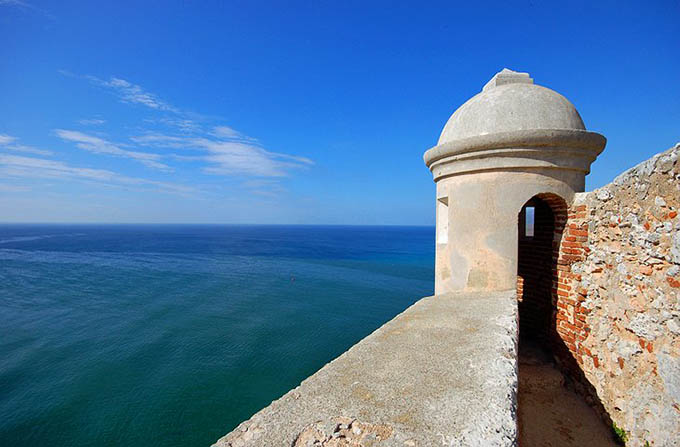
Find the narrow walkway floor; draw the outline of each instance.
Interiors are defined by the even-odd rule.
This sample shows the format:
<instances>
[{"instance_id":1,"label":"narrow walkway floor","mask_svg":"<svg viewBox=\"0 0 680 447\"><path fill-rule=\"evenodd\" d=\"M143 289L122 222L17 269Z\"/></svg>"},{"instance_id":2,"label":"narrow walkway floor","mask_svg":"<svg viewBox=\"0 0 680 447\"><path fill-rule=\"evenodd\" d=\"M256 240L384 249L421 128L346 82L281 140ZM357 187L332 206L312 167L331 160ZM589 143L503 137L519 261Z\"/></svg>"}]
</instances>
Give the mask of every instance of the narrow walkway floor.
<instances>
[{"instance_id":1,"label":"narrow walkway floor","mask_svg":"<svg viewBox=\"0 0 680 447\"><path fill-rule=\"evenodd\" d=\"M564 377L556 368L550 356L539 347L523 341L520 343L519 362L518 397L518 408L520 447L552 447L591 446L616 447L612 434L592 408L577 394L564 386Z\"/></svg>"}]
</instances>

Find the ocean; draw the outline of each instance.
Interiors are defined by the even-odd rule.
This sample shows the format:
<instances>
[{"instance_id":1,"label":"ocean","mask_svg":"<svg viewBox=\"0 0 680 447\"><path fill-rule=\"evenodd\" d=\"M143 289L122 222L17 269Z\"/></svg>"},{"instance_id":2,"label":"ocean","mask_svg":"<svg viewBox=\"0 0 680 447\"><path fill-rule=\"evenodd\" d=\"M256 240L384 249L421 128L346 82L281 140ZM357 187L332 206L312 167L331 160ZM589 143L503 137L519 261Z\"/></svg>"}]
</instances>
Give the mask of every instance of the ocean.
<instances>
[{"instance_id":1,"label":"ocean","mask_svg":"<svg viewBox=\"0 0 680 447\"><path fill-rule=\"evenodd\" d=\"M0 225L0 446L208 446L420 298L433 294L434 260L434 227L171 225Z\"/></svg>"}]
</instances>

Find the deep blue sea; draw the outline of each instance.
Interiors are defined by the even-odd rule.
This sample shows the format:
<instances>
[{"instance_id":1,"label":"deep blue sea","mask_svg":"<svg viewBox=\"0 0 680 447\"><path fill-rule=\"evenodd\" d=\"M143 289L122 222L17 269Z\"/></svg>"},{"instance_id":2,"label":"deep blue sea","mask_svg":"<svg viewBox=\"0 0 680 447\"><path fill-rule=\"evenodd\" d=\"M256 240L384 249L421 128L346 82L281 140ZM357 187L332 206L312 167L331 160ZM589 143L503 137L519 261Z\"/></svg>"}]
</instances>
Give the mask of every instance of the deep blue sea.
<instances>
[{"instance_id":1,"label":"deep blue sea","mask_svg":"<svg viewBox=\"0 0 680 447\"><path fill-rule=\"evenodd\" d=\"M0 446L207 446L294 386L420 298L433 293L434 227L415 227L142 225L0 225Z\"/></svg>"}]
</instances>

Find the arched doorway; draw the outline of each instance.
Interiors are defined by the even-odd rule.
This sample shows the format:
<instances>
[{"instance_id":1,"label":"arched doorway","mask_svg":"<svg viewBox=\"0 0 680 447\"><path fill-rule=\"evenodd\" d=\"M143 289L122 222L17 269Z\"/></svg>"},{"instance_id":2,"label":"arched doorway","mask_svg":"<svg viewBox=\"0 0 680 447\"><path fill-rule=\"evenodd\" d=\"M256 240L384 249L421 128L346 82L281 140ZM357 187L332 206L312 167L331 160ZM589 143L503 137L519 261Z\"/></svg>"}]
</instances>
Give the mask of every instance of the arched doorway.
<instances>
[{"instance_id":1,"label":"arched doorway","mask_svg":"<svg viewBox=\"0 0 680 447\"><path fill-rule=\"evenodd\" d=\"M522 208L518 217L518 281L517 288L520 328L520 339L530 339L535 343L539 343L545 348L549 348L553 337L557 282L557 261L559 253L559 246L567 215L566 201L554 194L540 194L530 199Z\"/></svg>"}]
</instances>

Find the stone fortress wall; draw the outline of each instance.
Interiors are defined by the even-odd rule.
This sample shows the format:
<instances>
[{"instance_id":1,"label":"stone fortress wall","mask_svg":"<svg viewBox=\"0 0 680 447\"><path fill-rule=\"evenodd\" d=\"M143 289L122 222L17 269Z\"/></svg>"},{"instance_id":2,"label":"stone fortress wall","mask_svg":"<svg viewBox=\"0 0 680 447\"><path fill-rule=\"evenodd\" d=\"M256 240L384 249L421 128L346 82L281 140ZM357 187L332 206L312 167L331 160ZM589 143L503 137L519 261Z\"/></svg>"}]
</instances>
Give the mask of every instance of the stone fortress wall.
<instances>
[{"instance_id":1,"label":"stone fortress wall","mask_svg":"<svg viewBox=\"0 0 680 447\"><path fill-rule=\"evenodd\" d=\"M597 394L591 403L599 402L614 423L627 432L630 446L665 446L680 445L680 256L680 143L674 147L623 173L610 184L591 192L577 194L568 212L566 227L562 235L557 264L557 282L554 286L554 327L558 336L556 353L586 393Z\"/></svg>"},{"instance_id":2,"label":"stone fortress wall","mask_svg":"<svg viewBox=\"0 0 680 447\"><path fill-rule=\"evenodd\" d=\"M530 75L503 69L450 117L437 144L423 156L437 185L436 216L435 297L424 298L214 444L219 447L276 446L517 446L518 356L527 342L548 348L573 385L604 418L627 432L628 446L680 446L680 178L680 144L622 174L611 185L583 194L586 173L607 142L603 135L588 131L573 104L556 92L534 84ZM527 210L533 208L533 234L528 234Z\"/></svg>"}]
</instances>

